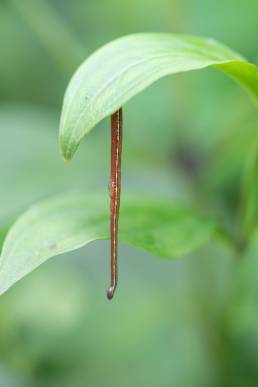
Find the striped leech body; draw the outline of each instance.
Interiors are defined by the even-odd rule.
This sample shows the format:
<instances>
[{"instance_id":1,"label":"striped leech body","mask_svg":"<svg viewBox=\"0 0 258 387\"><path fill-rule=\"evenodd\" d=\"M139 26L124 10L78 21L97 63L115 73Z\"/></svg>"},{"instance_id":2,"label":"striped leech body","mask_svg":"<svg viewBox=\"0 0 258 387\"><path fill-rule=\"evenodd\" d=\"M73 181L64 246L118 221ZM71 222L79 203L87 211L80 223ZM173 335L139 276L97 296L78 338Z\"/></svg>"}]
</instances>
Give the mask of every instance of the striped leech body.
<instances>
[{"instance_id":1,"label":"striped leech body","mask_svg":"<svg viewBox=\"0 0 258 387\"><path fill-rule=\"evenodd\" d=\"M121 177L121 166L122 144L122 110L121 107L118 111L111 115L111 164L110 187L110 227L111 249L111 258L110 262L111 266L111 281L110 286L107 291L107 298L112 300L117 285L118 277L117 256L118 228L118 224L120 201Z\"/></svg>"}]
</instances>

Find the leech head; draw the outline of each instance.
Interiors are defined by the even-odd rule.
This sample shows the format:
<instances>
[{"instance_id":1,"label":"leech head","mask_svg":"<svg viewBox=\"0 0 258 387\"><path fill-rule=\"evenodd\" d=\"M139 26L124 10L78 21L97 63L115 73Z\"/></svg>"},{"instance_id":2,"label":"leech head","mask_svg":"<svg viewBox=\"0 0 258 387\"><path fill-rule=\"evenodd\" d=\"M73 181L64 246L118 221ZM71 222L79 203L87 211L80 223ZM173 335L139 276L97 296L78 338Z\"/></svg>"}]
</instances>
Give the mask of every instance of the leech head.
<instances>
[{"instance_id":1,"label":"leech head","mask_svg":"<svg viewBox=\"0 0 258 387\"><path fill-rule=\"evenodd\" d=\"M110 300L113 298L115 290L115 288L116 287L112 286L108 288L107 293L107 298Z\"/></svg>"}]
</instances>

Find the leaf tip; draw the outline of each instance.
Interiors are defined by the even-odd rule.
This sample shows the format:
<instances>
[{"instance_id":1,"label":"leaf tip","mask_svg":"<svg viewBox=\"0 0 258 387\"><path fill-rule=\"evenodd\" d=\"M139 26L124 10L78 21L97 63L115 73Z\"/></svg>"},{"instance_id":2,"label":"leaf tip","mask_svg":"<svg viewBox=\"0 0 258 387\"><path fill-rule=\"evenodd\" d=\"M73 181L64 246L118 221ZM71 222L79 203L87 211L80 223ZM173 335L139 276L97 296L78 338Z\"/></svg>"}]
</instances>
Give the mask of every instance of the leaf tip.
<instances>
[{"instance_id":1,"label":"leaf tip","mask_svg":"<svg viewBox=\"0 0 258 387\"><path fill-rule=\"evenodd\" d=\"M66 158L66 157L62 155L62 158L65 164L68 164L71 160L71 158Z\"/></svg>"},{"instance_id":2,"label":"leaf tip","mask_svg":"<svg viewBox=\"0 0 258 387\"><path fill-rule=\"evenodd\" d=\"M69 162L72 159L75 153L78 146L79 145L75 146L71 147L72 146L68 146L68 144L66 140L60 136L60 149L61 155L65 163Z\"/></svg>"}]
</instances>

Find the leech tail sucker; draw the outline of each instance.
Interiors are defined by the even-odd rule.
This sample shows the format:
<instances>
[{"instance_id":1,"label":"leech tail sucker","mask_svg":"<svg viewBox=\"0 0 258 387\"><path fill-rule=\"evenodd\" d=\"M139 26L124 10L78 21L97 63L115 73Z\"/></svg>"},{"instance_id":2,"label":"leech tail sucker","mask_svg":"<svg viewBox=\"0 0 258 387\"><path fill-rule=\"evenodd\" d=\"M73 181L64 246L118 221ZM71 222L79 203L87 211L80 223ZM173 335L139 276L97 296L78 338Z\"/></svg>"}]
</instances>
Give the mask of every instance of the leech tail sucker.
<instances>
[{"instance_id":1,"label":"leech tail sucker","mask_svg":"<svg viewBox=\"0 0 258 387\"><path fill-rule=\"evenodd\" d=\"M110 287L111 288L108 288L107 293L107 297L110 301L112 299L114 295L115 289L114 287Z\"/></svg>"},{"instance_id":2,"label":"leech tail sucker","mask_svg":"<svg viewBox=\"0 0 258 387\"><path fill-rule=\"evenodd\" d=\"M120 201L121 179L121 166L122 144L122 107L118 111L111 115L111 164L110 187L110 227L111 249L111 258L110 262L111 266L111 281L110 286L107 291L107 297L109 300L113 298L115 290L117 286L118 276L117 258L118 228L118 224Z\"/></svg>"}]
</instances>

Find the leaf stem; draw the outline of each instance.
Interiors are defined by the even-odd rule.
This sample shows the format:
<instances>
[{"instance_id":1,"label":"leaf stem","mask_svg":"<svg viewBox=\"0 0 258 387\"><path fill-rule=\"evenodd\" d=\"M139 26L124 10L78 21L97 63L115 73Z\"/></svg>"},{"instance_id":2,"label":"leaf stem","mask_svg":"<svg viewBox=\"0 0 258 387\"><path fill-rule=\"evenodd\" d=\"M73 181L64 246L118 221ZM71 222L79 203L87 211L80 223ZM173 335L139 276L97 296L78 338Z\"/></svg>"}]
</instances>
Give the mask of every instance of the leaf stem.
<instances>
[{"instance_id":1,"label":"leaf stem","mask_svg":"<svg viewBox=\"0 0 258 387\"><path fill-rule=\"evenodd\" d=\"M240 246L243 251L248 242L254 226L255 225L257 208L257 182L256 182L258 174L258 136L254 142L252 146L249 154L246 161L240 196L239 221L241 228L240 242Z\"/></svg>"}]
</instances>

